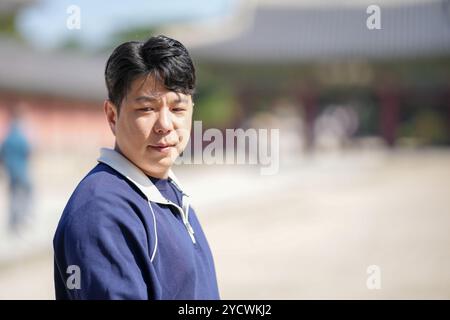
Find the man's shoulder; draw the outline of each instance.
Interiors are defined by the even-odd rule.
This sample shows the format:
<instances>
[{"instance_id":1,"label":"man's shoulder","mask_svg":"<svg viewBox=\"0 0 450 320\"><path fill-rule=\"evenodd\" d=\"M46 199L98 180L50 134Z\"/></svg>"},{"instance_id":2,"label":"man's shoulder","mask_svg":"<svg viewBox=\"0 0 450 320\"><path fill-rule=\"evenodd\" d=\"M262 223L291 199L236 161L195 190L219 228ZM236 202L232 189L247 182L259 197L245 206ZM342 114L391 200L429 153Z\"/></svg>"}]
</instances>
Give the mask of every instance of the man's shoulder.
<instances>
[{"instance_id":1,"label":"man's shoulder","mask_svg":"<svg viewBox=\"0 0 450 320\"><path fill-rule=\"evenodd\" d=\"M88 229L100 228L104 225L115 224L135 224L139 219L136 215L136 211L142 211L147 202L138 191L132 187L128 180L113 169L105 164L99 163L80 182L72 194L65 207L58 225L58 230L67 229L83 233Z\"/></svg>"},{"instance_id":2,"label":"man's shoulder","mask_svg":"<svg viewBox=\"0 0 450 320\"><path fill-rule=\"evenodd\" d=\"M107 207L122 206L128 203L145 202L144 197L136 187L117 171L105 164L99 163L82 179L73 192L68 202L64 211L67 212L79 211L83 208L81 211L88 212L90 207L95 207L98 211L99 207Z\"/></svg>"},{"instance_id":3,"label":"man's shoulder","mask_svg":"<svg viewBox=\"0 0 450 320\"><path fill-rule=\"evenodd\" d=\"M72 196L81 196L88 199L102 197L112 197L132 195L134 196L138 191L138 189L122 175L111 167L103 163L99 163L80 181L73 193Z\"/></svg>"}]
</instances>

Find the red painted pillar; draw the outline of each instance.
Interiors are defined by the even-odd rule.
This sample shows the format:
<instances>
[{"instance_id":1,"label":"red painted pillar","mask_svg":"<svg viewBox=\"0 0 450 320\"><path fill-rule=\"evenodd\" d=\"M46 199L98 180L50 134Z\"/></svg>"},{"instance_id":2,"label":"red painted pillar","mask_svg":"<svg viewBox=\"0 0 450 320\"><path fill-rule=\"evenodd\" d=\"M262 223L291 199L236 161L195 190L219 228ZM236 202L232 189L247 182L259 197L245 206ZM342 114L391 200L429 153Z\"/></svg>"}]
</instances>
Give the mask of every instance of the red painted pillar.
<instances>
[{"instance_id":1,"label":"red painted pillar","mask_svg":"<svg viewBox=\"0 0 450 320\"><path fill-rule=\"evenodd\" d=\"M450 84L448 84L446 92L446 97L447 115L447 132L448 136L447 137L447 141L450 141Z\"/></svg>"},{"instance_id":2,"label":"red painted pillar","mask_svg":"<svg viewBox=\"0 0 450 320\"><path fill-rule=\"evenodd\" d=\"M304 88L299 91L298 98L303 109L303 113L305 122L305 126L304 133L306 140L306 148L311 151L314 147L315 138L314 135L314 125L318 110L318 106L316 90L309 88Z\"/></svg>"},{"instance_id":3,"label":"red painted pillar","mask_svg":"<svg viewBox=\"0 0 450 320\"><path fill-rule=\"evenodd\" d=\"M397 134L397 129L399 121L401 99L399 91L397 89L390 87L384 87L377 91L380 107L380 114L379 121L380 131L381 135L389 147L393 147L395 145Z\"/></svg>"}]
</instances>

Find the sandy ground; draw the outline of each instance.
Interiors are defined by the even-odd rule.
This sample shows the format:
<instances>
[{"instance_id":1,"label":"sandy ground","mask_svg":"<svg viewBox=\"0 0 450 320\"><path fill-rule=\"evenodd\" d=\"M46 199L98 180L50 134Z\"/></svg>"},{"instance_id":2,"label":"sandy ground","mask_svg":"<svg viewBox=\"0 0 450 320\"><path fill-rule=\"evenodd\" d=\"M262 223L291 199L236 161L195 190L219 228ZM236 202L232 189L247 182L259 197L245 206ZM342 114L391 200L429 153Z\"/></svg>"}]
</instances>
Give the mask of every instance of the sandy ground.
<instances>
[{"instance_id":1,"label":"sandy ground","mask_svg":"<svg viewBox=\"0 0 450 320\"><path fill-rule=\"evenodd\" d=\"M194 204L209 240L215 259L221 296L225 299L382 299L450 298L450 236L448 232L450 224L450 150L431 149L419 151L366 151L313 155L281 167L278 175L261 177L257 168L244 166L193 168L178 171L178 175L193 196ZM50 242L59 214L75 184L90 166L91 162L74 160L73 165L63 166L50 176L44 174L50 167L55 170L48 161L38 161L41 167L37 176L39 201L32 229L36 237L13 239L5 233L6 210L4 194L5 186L1 186L0 204L3 234L0 249L0 299L53 299L53 268ZM367 268L372 265L379 266L381 289L368 289L366 284L368 277ZM211 182L217 191L211 195ZM25 252L15 256L13 252Z\"/></svg>"}]
</instances>

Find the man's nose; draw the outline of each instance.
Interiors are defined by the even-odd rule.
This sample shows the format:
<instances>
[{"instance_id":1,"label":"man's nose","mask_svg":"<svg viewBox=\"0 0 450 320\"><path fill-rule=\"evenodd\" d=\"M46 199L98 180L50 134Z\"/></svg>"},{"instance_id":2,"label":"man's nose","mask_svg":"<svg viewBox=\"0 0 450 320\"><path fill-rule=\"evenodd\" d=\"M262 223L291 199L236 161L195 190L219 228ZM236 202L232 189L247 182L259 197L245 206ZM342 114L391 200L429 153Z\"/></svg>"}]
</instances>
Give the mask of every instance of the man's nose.
<instances>
[{"instance_id":1,"label":"man's nose","mask_svg":"<svg viewBox=\"0 0 450 320\"><path fill-rule=\"evenodd\" d=\"M170 111L166 108L161 108L160 112L159 113L158 118L154 126L154 129L156 133L160 134L164 134L170 132L173 128L171 116Z\"/></svg>"}]
</instances>

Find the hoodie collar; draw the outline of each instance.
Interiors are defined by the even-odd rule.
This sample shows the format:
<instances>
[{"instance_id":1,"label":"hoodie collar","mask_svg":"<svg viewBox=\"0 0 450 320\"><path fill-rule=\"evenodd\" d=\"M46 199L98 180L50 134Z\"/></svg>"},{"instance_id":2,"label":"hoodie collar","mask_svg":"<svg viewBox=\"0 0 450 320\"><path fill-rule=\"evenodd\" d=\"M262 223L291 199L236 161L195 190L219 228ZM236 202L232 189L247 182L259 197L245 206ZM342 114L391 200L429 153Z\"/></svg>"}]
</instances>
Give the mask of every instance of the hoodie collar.
<instances>
[{"instance_id":1,"label":"hoodie collar","mask_svg":"<svg viewBox=\"0 0 450 320\"><path fill-rule=\"evenodd\" d=\"M145 174L145 173L120 153L112 149L106 148L101 148L100 152L100 156L96 161L106 164L124 176L139 188L147 198L147 200L164 204L167 204L171 202L164 198L154 184ZM169 176L184 195L187 196L171 169L169 171Z\"/></svg>"}]
</instances>

